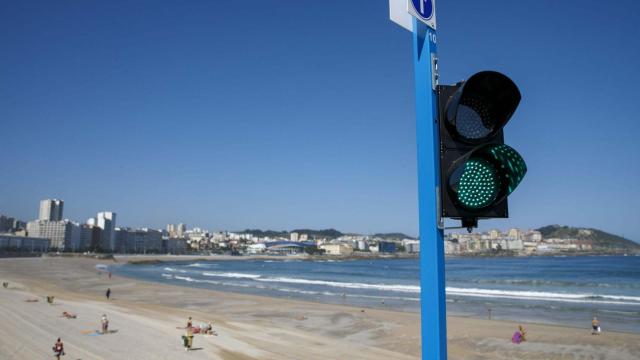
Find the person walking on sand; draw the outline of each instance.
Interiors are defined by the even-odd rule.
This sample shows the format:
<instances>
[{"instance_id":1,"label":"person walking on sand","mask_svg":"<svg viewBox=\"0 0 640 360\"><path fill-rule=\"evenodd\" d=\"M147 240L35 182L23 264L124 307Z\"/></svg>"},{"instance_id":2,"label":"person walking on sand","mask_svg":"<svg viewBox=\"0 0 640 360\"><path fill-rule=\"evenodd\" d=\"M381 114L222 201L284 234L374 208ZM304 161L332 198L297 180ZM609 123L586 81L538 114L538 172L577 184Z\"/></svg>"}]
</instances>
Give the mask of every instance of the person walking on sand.
<instances>
[{"instance_id":1,"label":"person walking on sand","mask_svg":"<svg viewBox=\"0 0 640 360\"><path fill-rule=\"evenodd\" d=\"M109 322L106 315L107 314L103 314L101 320L102 329L102 333L105 334L108 332L108 328Z\"/></svg>"},{"instance_id":2,"label":"person walking on sand","mask_svg":"<svg viewBox=\"0 0 640 360\"><path fill-rule=\"evenodd\" d=\"M65 355L64 351L64 347L63 343L59 337L53 347L54 355L55 356L57 360L60 360L61 356Z\"/></svg>"},{"instance_id":3,"label":"person walking on sand","mask_svg":"<svg viewBox=\"0 0 640 360\"><path fill-rule=\"evenodd\" d=\"M598 321L597 317L594 317L592 321L592 335L599 335L600 331L599 321Z\"/></svg>"},{"instance_id":4,"label":"person walking on sand","mask_svg":"<svg viewBox=\"0 0 640 360\"><path fill-rule=\"evenodd\" d=\"M189 316L188 321L186 327L187 330L192 330L193 325L192 322L192 318L190 317Z\"/></svg>"},{"instance_id":5,"label":"person walking on sand","mask_svg":"<svg viewBox=\"0 0 640 360\"><path fill-rule=\"evenodd\" d=\"M110 298L111 292L110 288L108 288L105 294L108 301Z\"/></svg>"}]
</instances>

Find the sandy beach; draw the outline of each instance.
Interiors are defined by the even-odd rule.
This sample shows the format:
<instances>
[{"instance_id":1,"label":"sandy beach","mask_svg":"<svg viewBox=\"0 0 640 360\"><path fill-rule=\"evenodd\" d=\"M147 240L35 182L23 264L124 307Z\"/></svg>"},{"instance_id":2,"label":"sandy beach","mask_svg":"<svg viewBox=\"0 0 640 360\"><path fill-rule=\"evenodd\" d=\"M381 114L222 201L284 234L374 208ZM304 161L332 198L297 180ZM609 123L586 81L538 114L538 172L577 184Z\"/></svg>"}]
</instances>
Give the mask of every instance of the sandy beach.
<instances>
[{"instance_id":1,"label":"sandy beach","mask_svg":"<svg viewBox=\"0 0 640 360\"><path fill-rule=\"evenodd\" d=\"M271 298L152 283L98 273L94 267L98 264L113 265L131 260L123 257L113 260L47 257L43 258L0 259L0 281L9 283L7 288L0 288L0 359L29 359L52 358L52 347L57 337L61 337L65 345L66 359L373 359L420 359L419 318L417 314ZM589 327L581 328L526 324L528 341L519 345L512 344L510 339L518 324L514 322L452 317L448 321L449 359L640 359L640 334L605 332L599 336L591 336ZM181 340L187 320L191 315L195 325L212 321L216 336L195 335L192 351L184 351ZM97 335L102 314L109 316L111 334ZM64 311L78 315L74 320L61 316ZM111 299L107 300L104 293L108 287L112 290ZM55 296L53 304L47 304L46 296Z\"/></svg>"}]
</instances>

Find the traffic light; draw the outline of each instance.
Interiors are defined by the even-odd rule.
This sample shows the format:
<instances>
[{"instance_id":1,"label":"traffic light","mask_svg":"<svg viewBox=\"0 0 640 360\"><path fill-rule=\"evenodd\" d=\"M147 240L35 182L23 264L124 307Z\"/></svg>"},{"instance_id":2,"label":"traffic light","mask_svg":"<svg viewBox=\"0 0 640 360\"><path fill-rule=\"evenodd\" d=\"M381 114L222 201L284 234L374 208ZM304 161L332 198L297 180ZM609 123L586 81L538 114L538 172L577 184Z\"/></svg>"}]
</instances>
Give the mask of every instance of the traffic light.
<instances>
[{"instance_id":1,"label":"traffic light","mask_svg":"<svg viewBox=\"0 0 640 360\"><path fill-rule=\"evenodd\" d=\"M463 226L470 230L477 225L478 219L497 218L508 218L507 196L512 193L523 178L527 170L524 160L514 149L504 144L503 127L509 120L519 104L521 97L519 90L512 80L500 73L492 71L484 71L475 74L467 80L452 86L438 86L438 117L440 141L440 206L442 218L460 219Z\"/></svg>"}]
</instances>

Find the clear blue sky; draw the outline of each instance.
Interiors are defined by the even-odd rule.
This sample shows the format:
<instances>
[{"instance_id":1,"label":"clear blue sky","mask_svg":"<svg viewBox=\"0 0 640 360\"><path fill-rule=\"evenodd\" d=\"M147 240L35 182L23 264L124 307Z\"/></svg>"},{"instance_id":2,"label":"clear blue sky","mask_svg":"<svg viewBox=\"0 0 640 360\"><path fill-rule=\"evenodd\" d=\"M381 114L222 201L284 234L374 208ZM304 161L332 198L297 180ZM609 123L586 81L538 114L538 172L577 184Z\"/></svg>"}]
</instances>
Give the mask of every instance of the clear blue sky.
<instances>
[{"instance_id":1,"label":"clear blue sky","mask_svg":"<svg viewBox=\"0 0 640 360\"><path fill-rule=\"evenodd\" d=\"M25 0L0 3L0 212L27 220L36 218L39 199L53 197L65 199L65 216L80 222L104 209L118 212L118 225L161 227L178 221L213 229L328 227L363 233L394 231L418 234L412 51L411 34L388 20L387 1L31 1ZM601 228L640 241L639 203L640 125L638 112L640 73L640 5L633 1L438 1L438 42L442 83L453 83L483 69L502 71L518 83L524 99L505 131L507 143L522 152L530 171L510 200L511 219L481 223L481 228L535 227L554 223Z\"/></svg>"}]
</instances>

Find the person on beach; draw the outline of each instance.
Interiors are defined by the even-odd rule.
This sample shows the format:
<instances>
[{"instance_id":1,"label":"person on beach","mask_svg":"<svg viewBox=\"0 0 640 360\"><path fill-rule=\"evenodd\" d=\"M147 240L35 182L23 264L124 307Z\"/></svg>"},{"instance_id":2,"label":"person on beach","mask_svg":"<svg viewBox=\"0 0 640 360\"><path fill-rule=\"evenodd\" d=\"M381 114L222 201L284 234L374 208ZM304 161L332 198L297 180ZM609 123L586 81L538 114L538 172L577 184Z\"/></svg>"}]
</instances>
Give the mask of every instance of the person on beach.
<instances>
[{"instance_id":1,"label":"person on beach","mask_svg":"<svg viewBox=\"0 0 640 360\"><path fill-rule=\"evenodd\" d=\"M599 320L598 321L597 317L594 317L592 321L592 335L599 335L600 331Z\"/></svg>"},{"instance_id":2,"label":"person on beach","mask_svg":"<svg viewBox=\"0 0 640 360\"><path fill-rule=\"evenodd\" d=\"M208 324L202 327L202 332L203 334L212 335L213 333L212 327L212 323L210 322L208 322Z\"/></svg>"},{"instance_id":3,"label":"person on beach","mask_svg":"<svg viewBox=\"0 0 640 360\"><path fill-rule=\"evenodd\" d=\"M108 288L105 294L107 299L108 300L109 300L111 292L110 288Z\"/></svg>"},{"instance_id":4,"label":"person on beach","mask_svg":"<svg viewBox=\"0 0 640 360\"><path fill-rule=\"evenodd\" d=\"M57 360L60 360L60 357L66 354L64 352L64 347L63 343L59 337L53 347L54 355L55 356Z\"/></svg>"},{"instance_id":5,"label":"person on beach","mask_svg":"<svg viewBox=\"0 0 640 360\"><path fill-rule=\"evenodd\" d=\"M519 331L521 334L521 340L522 342L527 341L526 336L527 333L525 328L521 325L519 325Z\"/></svg>"},{"instance_id":6,"label":"person on beach","mask_svg":"<svg viewBox=\"0 0 640 360\"><path fill-rule=\"evenodd\" d=\"M193 331L193 327L192 318L190 317L189 316L188 321L186 327L186 334L182 336L183 342L185 348L185 352L191 349L193 344L193 336L194 338Z\"/></svg>"},{"instance_id":7,"label":"person on beach","mask_svg":"<svg viewBox=\"0 0 640 360\"><path fill-rule=\"evenodd\" d=\"M62 313L62 317L69 319L76 319L78 315L65 311Z\"/></svg>"},{"instance_id":8,"label":"person on beach","mask_svg":"<svg viewBox=\"0 0 640 360\"><path fill-rule=\"evenodd\" d=\"M108 332L108 328L109 322L106 315L107 314L103 314L101 320L102 329L102 333L105 334Z\"/></svg>"}]
</instances>

